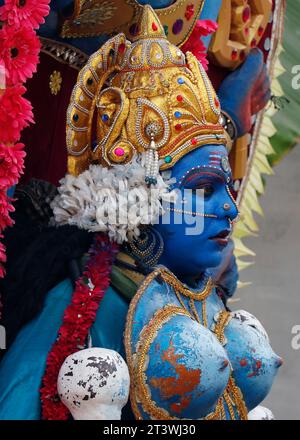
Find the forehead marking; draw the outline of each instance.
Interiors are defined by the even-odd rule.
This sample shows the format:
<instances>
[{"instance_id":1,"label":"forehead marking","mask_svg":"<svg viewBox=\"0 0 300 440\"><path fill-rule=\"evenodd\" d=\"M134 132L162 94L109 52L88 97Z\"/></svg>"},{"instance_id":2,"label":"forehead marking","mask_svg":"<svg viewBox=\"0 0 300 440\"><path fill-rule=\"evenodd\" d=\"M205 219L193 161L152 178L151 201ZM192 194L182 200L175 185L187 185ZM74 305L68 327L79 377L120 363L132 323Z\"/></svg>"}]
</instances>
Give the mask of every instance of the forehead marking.
<instances>
[{"instance_id":1,"label":"forehead marking","mask_svg":"<svg viewBox=\"0 0 300 440\"><path fill-rule=\"evenodd\" d=\"M218 176L216 177L223 180L224 181L226 180L215 172L220 172L220 170L223 174L224 172L220 167L211 165L207 165L203 166L199 166L191 168L191 170L187 171L182 177L179 181L179 186L182 185L183 181L185 180L188 182L193 178L197 176L205 174L207 175L211 175L214 177ZM213 171L207 171L207 169L211 170Z\"/></svg>"},{"instance_id":2,"label":"forehead marking","mask_svg":"<svg viewBox=\"0 0 300 440\"><path fill-rule=\"evenodd\" d=\"M213 165L216 165L221 166L222 157L225 157L222 155L218 154L214 152L213 153L209 155L209 163Z\"/></svg>"}]
</instances>

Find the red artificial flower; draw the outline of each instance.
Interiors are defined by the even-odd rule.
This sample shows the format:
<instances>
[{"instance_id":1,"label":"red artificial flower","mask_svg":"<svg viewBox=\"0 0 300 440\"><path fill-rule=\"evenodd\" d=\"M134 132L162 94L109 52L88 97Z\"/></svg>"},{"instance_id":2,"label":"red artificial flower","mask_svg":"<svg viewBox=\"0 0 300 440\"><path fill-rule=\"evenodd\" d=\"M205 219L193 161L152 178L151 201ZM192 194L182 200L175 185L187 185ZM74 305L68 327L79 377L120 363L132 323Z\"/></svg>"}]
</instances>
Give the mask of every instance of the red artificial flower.
<instances>
[{"instance_id":1,"label":"red artificial flower","mask_svg":"<svg viewBox=\"0 0 300 440\"><path fill-rule=\"evenodd\" d=\"M211 20L197 20L196 25L194 29L200 36L204 36L205 37L215 32L218 28L218 24L215 22Z\"/></svg>"},{"instance_id":2,"label":"red artificial flower","mask_svg":"<svg viewBox=\"0 0 300 440\"><path fill-rule=\"evenodd\" d=\"M5 252L6 250L4 245L0 241L0 278L3 278L5 274L5 270L2 264L6 262L6 256ZM0 240L3 239L3 235L0 235Z\"/></svg>"},{"instance_id":3,"label":"red artificial flower","mask_svg":"<svg viewBox=\"0 0 300 440\"><path fill-rule=\"evenodd\" d=\"M188 51L192 52L206 70L208 69L207 50L201 38L201 37L205 37L216 31L218 27L217 23L210 20L197 20L197 21L192 33L186 43L181 48L184 53Z\"/></svg>"},{"instance_id":4,"label":"red artificial flower","mask_svg":"<svg viewBox=\"0 0 300 440\"><path fill-rule=\"evenodd\" d=\"M5 5L0 8L0 19L3 21L7 21L9 25L25 26L37 29L39 25L45 22L45 17L49 14L50 8L49 6L50 0L6 0Z\"/></svg>"},{"instance_id":5,"label":"red artificial flower","mask_svg":"<svg viewBox=\"0 0 300 440\"><path fill-rule=\"evenodd\" d=\"M31 123L34 123L31 103L22 96L26 91L25 87L18 85L20 86L10 87L6 89L4 94L1 99L0 124L0 141L3 143L16 143L20 138L21 131Z\"/></svg>"},{"instance_id":6,"label":"red artificial flower","mask_svg":"<svg viewBox=\"0 0 300 440\"><path fill-rule=\"evenodd\" d=\"M5 66L2 60L0 58L0 98L4 92L4 91L6 87L6 71Z\"/></svg>"},{"instance_id":7,"label":"red artificial flower","mask_svg":"<svg viewBox=\"0 0 300 440\"><path fill-rule=\"evenodd\" d=\"M32 29L24 27L18 29L13 26L12 27L7 25L1 30L1 36L0 57L3 61L6 69L7 85L14 85L23 82L32 77L33 73L37 71L37 65L39 61L39 53L41 46L40 42L36 34Z\"/></svg>"},{"instance_id":8,"label":"red artificial flower","mask_svg":"<svg viewBox=\"0 0 300 440\"><path fill-rule=\"evenodd\" d=\"M0 143L0 190L6 190L17 183L20 177L23 172L25 152L23 149L25 144L19 143L12 146L8 146Z\"/></svg>"},{"instance_id":9,"label":"red artificial flower","mask_svg":"<svg viewBox=\"0 0 300 440\"><path fill-rule=\"evenodd\" d=\"M7 196L5 191L0 191L0 231L4 230L6 227L14 225L13 224L13 220L11 219L9 214L15 210L11 203L11 199Z\"/></svg>"}]
</instances>

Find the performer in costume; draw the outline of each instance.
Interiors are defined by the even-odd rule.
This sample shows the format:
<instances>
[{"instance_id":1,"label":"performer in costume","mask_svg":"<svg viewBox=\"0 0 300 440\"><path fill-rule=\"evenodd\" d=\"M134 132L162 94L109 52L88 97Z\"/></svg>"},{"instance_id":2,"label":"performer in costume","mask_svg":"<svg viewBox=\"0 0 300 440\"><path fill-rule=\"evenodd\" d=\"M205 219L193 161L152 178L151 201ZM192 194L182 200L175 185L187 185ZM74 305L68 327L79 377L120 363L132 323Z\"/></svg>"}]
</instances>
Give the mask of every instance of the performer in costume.
<instances>
[{"instance_id":1,"label":"performer in costume","mask_svg":"<svg viewBox=\"0 0 300 440\"><path fill-rule=\"evenodd\" d=\"M184 54L167 40L158 18L150 7L145 7L138 34L129 41L121 34L111 39L93 55L80 73L72 95L67 117L68 173L52 203L55 224L66 231L75 226L96 234L83 275L77 282L74 293L71 280L64 280L49 292L39 314L22 328L0 364L1 419L68 418L68 411L59 398L56 387L57 375L66 356L85 347L89 338L92 346L113 349L125 358L129 368L131 385L131 408L136 418L151 419L243 419L267 396L281 361L271 349L267 335L257 320L244 312L229 312L218 295L206 269L221 263L222 251L227 244L233 224L238 214L232 193L232 178L226 146L231 146L230 136L224 129L219 101L202 66L192 54ZM115 208L116 197L120 188L127 196L126 222L108 221ZM203 232L195 237L185 233L192 218L203 219ZM188 189L192 191L191 206L183 200L179 207L173 196ZM202 202L196 190L204 192L204 209L196 210ZM170 222L163 222L165 205L170 215ZM176 214L183 216L184 223L176 224ZM149 197L155 189L150 212Z\"/></svg>"}]
</instances>

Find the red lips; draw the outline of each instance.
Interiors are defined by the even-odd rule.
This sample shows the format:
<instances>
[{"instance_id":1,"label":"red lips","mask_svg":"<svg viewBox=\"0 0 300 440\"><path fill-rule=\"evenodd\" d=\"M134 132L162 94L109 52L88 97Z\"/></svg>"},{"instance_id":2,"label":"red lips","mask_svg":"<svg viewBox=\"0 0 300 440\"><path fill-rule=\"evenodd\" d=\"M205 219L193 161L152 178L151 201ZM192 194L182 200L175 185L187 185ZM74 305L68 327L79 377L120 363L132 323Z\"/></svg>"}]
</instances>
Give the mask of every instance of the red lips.
<instances>
[{"instance_id":1,"label":"red lips","mask_svg":"<svg viewBox=\"0 0 300 440\"><path fill-rule=\"evenodd\" d=\"M215 236L210 238L212 240L216 241L219 245L224 247L228 244L231 233L231 230L227 229L220 232L220 233Z\"/></svg>"}]
</instances>

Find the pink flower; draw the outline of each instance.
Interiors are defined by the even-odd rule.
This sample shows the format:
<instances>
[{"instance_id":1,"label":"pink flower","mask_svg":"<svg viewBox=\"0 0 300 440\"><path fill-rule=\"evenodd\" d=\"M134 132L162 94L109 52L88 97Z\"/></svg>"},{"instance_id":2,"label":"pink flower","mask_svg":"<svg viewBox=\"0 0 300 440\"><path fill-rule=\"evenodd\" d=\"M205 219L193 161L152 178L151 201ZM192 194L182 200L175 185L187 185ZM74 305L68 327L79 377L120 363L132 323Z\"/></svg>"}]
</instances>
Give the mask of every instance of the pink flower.
<instances>
[{"instance_id":1,"label":"pink flower","mask_svg":"<svg viewBox=\"0 0 300 440\"><path fill-rule=\"evenodd\" d=\"M2 94L6 87L6 71L5 66L2 60L0 58L0 98Z\"/></svg>"},{"instance_id":2,"label":"pink flower","mask_svg":"<svg viewBox=\"0 0 300 440\"><path fill-rule=\"evenodd\" d=\"M12 146L7 146L0 143L0 190L6 190L18 182L20 176L23 172L25 152L23 149L25 144L19 143Z\"/></svg>"},{"instance_id":3,"label":"pink flower","mask_svg":"<svg viewBox=\"0 0 300 440\"><path fill-rule=\"evenodd\" d=\"M6 256L5 252L6 250L4 244L0 242L0 278L3 278L5 274L5 270L2 264L6 262ZM3 238L3 235L0 235L0 241Z\"/></svg>"},{"instance_id":4,"label":"pink flower","mask_svg":"<svg viewBox=\"0 0 300 440\"><path fill-rule=\"evenodd\" d=\"M10 204L11 199L7 197L6 192L2 191L0 191L0 231L4 230L6 227L14 225L13 224L13 220L11 219L9 214L15 210L11 203Z\"/></svg>"},{"instance_id":5,"label":"pink flower","mask_svg":"<svg viewBox=\"0 0 300 440\"><path fill-rule=\"evenodd\" d=\"M50 0L6 0L5 5L0 8L0 17L2 21L7 21L9 25L19 25L31 27L37 29L39 25L45 22L44 18L48 15L50 10L49 6Z\"/></svg>"},{"instance_id":6,"label":"pink flower","mask_svg":"<svg viewBox=\"0 0 300 440\"><path fill-rule=\"evenodd\" d=\"M4 26L1 32L0 58L3 60L6 70L7 81L8 85L14 85L21 82L25 82L29 77L30 79L35 71L36 71L39 60L40 42L33 30L29 28L22 28L18 29L13 26Z\"/></svg>"},{"instance_id":7,"label":"pink flower","mask_svg":"<svg viewBox=\"0 0 300 440\"><path fill-rule=\"evenodd\" d=\"M210 20L198 20L194 28L192 33L186 43L181 48L184 53L188 51L192 52L206 70L207 70L208 66L207 54L207 50L202 40L201 41L201 37L205 37L216 31L218 27L217 23Z\"/></svg>"},{"instance_id":8,"label":"pink flower","mask_svg":"<svg viewBox=\"0 0 300 440\"><path fill-rule=\"evenodd\" d=\"M33 118L32 107L29 101L22 97L26 90L24 86L19 85L17 86L7 88L1 99L0 106L1 104L0 119L0 141L3 143L14 143L19 140L21 131L30 124L34 122Z\"/></svg>"},{"instance_id":9,"label":"pink flower","mask_svg":"<svg viewBox=\"0 0 300 440\"><path fill-rule=\"evenodd\" d=\"M218 28L218 24L215 22L211 20L197 20L194 30L195 31L197 32L199 36L205 36L205 37L215 32Z\"/></svg>"},{"instance_id":10,"label":"pink flower","mask_svg":"<svg viewBox=\"0 0 300 440\"><path fill-rule=\"evenodd\" d=\"M4 267L0 262L0 278L3 278L5 276L6 272ZM2 312L2 304L0 304L1 310L1 312ZM3 314L1 313L0 314L0 320L2 316L2 315Z\"/></svg>"}]
</instances>

